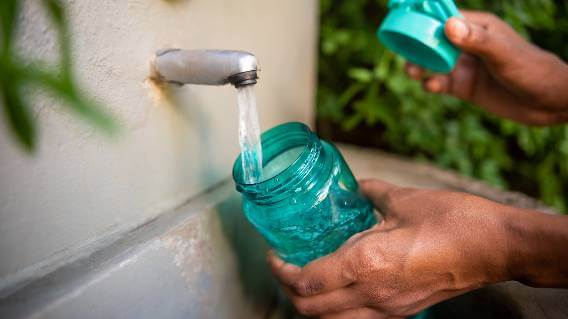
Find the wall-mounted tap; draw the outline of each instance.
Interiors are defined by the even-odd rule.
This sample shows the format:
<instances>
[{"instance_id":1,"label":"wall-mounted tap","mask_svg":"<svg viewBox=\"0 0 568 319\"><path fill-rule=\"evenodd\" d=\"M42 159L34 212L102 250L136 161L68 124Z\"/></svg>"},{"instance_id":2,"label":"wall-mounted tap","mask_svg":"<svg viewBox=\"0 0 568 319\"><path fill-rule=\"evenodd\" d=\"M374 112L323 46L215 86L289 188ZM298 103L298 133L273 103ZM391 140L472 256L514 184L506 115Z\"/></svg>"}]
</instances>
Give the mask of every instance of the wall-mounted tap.
<instances>
[{"instance_id":1,"label":"wall-mounted tap","mask_svg":"<svg viewBox=\"0 0 568 319\"><path fill-rule=\"evenodd\" d=\"M159 78L164 81L181 85L185 84L208 85L222 85L230 83L236 87L240 87L257 83L257 59L253 54L241 51L213 50L193 50L168 49L158 51L154 63L154 70Z\"/></svg>"}]
</instances>

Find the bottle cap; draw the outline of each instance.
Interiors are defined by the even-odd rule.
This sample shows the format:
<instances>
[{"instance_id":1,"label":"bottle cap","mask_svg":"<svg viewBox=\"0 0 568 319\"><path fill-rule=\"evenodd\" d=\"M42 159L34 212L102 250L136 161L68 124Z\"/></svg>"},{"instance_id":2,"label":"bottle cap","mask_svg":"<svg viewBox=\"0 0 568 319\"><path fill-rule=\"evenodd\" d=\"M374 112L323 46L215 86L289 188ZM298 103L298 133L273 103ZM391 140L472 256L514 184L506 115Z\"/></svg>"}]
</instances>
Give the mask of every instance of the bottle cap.
<instances>
[{"instance_id":1,"label":"bottle cap","mask_svg":"<svg viewBox=\"0 0 568 319\"><path fill-rule=\"evenodd\" d=\"M377 32L378 39L389 49L402 56L410 62L435 72L448 73L452 71L456 64L461 52L447 39L444 29L446 21L452 17L462 17L453 0L389 0L389 12Z\"/></svg>"}]
</instances>

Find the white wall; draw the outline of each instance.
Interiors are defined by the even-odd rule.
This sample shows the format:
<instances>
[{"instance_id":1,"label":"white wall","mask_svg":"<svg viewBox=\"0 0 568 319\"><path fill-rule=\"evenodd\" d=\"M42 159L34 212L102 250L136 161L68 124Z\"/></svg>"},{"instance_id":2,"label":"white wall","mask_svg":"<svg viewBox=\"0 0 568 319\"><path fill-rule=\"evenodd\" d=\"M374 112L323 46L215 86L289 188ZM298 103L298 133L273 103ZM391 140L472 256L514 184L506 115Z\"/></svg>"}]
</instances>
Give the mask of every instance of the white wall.
<instances>
[{"instance_id":1,"label":"white wall","mask_svg":"<svg viewBox=\"0 0 568 319\"><path fill-rule=\"evenodd\" d=\"M157 49L166 47L236 49L250 51L257 55L262 69L257 90L263 130L285 121L312 121L315 73L317 1L296 0L280 1L252 0L135 0L123 1L101 0L69 0L76 70L81 84L118 117L123 129L117 138L109 139L68 113L59 102L36 92L30 94L40 131L39 147L33 156L25 155L13 140L4 121L0 121L0 290L42 269L66 260L114 234L130 229L171 209L229 176L237 151L236 94L232 87L185 87L172 89L173 104L157 103L144 81L148 74L149 60ZM44 11L37 0L24 1L25 12L21 19L20 45L23 56L53 61L56 54L57 43Z\"/></svg>"}]
</instances>

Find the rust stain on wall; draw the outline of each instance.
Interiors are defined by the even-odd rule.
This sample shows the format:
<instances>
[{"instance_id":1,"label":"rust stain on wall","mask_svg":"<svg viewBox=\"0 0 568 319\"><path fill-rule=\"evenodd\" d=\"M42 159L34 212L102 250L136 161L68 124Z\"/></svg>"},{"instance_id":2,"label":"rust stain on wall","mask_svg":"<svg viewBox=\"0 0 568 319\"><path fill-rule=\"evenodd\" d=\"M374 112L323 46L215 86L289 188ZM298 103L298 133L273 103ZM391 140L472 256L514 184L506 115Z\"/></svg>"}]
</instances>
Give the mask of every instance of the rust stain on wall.
<instances>
[{"instance_id":1,"label":"rust stain on wall","mask_svg":"<svg viewBox=\"0 0 568 319\"><path fill-rule=\"evenodd\" d=\"M149 74L144 83L149 92L150 96L156 105L167 105L172 106L174 105L172 96L169 84L165 80L158 72L155 65L155 61L156 57L154 55L150 62L150 67Z\"/></svg>"}]
</instances>

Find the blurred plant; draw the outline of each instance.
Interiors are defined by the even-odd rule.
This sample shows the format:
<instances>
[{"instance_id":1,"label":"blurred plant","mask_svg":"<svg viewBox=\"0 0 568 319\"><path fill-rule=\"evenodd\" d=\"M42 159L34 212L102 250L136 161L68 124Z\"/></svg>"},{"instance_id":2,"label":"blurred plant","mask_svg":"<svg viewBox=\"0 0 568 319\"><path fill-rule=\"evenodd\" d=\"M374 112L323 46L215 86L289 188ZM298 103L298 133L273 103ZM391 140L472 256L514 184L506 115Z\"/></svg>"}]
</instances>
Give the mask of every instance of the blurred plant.
<instances>
[{"instance_id":1,"label":"blurred plant","mask_svg":"<svg viewBox=\"0 0 568 319\"><path fill-rule=\"evenodd\" d=\"M344 132L371 127L379 135L382 147L398 153L433 162L443 167L454 169L468 176L479 178L499 187L520 190L539 197L546 203L566 213L568 206L568 125L546 128L531 128L494 117L473 106L450 97L436 96L423 92L419 84L409 79L404 73L404 61L381 46L375 37L375 32L387 10L387 0L321 0L319 83L317 102L318 121L340 126ZM502 17L521 33L539 45L568 60L568 1L538 0L466 0L457 2L462 7L490 11Z\"/></svg>"},{"instance_id":2,"label":"blurred plant","mask_svg":"<svg viewBox=\"0 0 568 319\"><path fill-rule=\"evenodd\" d=\"M70 47L69 30L63 5L57 0L42 0L56 28L58 34L60 46L60 53L59 66L52 70L38 62L24 61L20 59L14 49L15 36L17 27L17 22L20 12L21 0L1 0L0 5L0 22L2 46L0 50L0 93L7 121L14 135L25 149L30 152L35 149L37 138L37 129L31 108L24 95L24 88L32 87L45 89L64 101L66 106L93 124L112 134L117 129L113 120L97 105L89 99L75 84L72 68L72 57Z\"/></svg>"}]
</instances>

